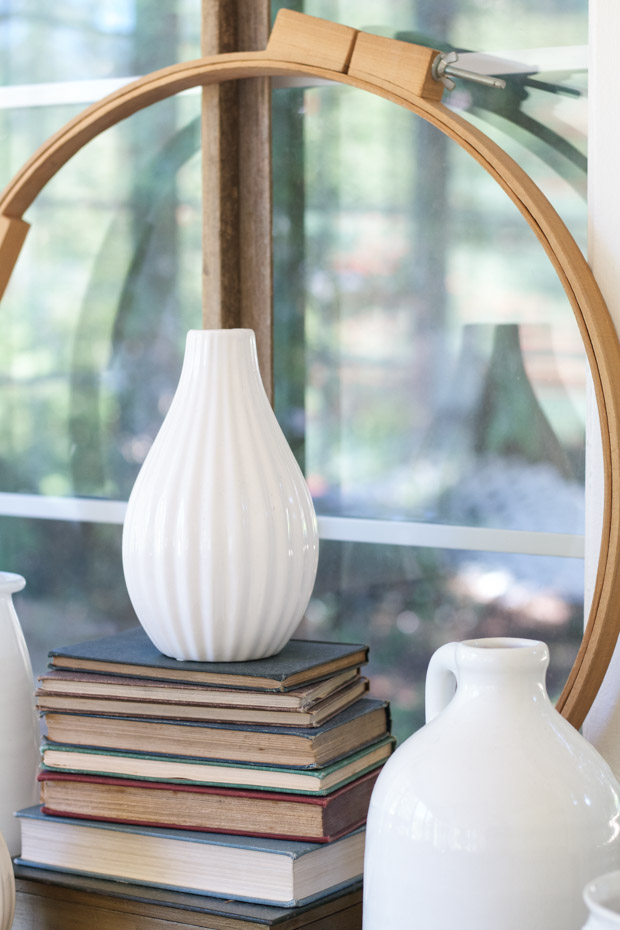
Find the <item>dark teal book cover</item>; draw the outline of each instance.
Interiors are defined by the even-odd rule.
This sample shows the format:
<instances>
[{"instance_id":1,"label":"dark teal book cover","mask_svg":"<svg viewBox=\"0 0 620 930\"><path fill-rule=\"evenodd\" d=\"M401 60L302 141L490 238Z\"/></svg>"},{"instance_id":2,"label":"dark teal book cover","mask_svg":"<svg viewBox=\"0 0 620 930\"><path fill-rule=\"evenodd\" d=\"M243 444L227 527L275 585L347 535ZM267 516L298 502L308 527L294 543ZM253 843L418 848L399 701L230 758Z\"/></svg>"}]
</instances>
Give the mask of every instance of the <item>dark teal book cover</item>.
<instances>
[{"instance_id":1,"label":"dark teal book cover","mask_svg":"<svg viewBox=\"0 0 620 930\"><path fill-rule=\"evenodd\" d=\"M368 659L368 646L362 645L291 639L279 654L262 659L243 662L206 662L182 661L163 655L153 645L141 626L111 636L51 650L52 667L94 669L104 665L109 674L127 674L155 678L164 673L166 679L182 682L189 680L199 682L202 675L206 683L216 683L223 679L236 679L235 687L250 689L257 687L267 690L288 690L301 683L326 677L338 670L365 664Z\"/></svg>"}]
</instances>

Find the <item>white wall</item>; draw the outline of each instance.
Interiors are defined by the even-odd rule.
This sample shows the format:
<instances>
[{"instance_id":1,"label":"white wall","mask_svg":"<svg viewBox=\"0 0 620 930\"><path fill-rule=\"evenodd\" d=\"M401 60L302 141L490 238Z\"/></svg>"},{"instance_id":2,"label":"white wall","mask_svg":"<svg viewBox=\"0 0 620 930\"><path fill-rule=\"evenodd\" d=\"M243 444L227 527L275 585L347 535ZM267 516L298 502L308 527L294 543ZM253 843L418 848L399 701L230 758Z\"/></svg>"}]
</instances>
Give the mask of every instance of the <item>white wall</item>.
<instances>
[{"instance_id":1,"label":"white wall","mask_svg":"<svg viewBox=\"0 0 620 930\"><path fill-rule=\"evenodd\" d=\"M589 260L618 331L620 332L620 159L620 97L616 88L618 54L620 50L620 2L616 0L590 0L589 124L588 133L588 154ZM583 733L597 747L620 778L620 649L617 645L608 673L584 725ZM587 459L586 558L586 602L589 603L598 556L602 491L602 470L596 412L591 402Z\"/></svg>"}]
</instances>

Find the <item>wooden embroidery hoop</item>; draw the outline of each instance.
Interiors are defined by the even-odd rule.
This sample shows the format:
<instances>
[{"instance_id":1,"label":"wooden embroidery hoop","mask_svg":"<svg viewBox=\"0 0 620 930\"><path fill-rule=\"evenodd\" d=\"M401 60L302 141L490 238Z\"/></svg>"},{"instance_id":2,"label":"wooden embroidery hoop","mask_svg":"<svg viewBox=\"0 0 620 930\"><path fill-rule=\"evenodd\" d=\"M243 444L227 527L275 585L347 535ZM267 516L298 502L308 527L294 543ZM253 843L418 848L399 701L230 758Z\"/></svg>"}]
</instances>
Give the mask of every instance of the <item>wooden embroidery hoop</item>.
<instances>
[{"instance_id":1,"label":"wooden embroidery hoop","mask_svg":"<svg viewBox=\"0 0 620 930\"><path fill-rule=\"evenodd\" d=\"M48 181L72 156L98 134L141 109L191 87L250 77L309 76L349 85L383 97L422 117L466 150L506 192L530 225L551 261L572 306L586 350L599 411L604 459L605 496L600 556L591 610L581 646L557 707L575 727L580 727L602 682L620 632L620 575L617 570L620 529L620 346L611 317L589 267L565 225L537 186L500 147L441 103L443 85L432 78L431 68L438 51L381 37L288 10L280 10L265 51L225 54L183 63L148 74L89 107L47 140L16 174L0 197L0 298L7 284L29 227L21 217Z\"/></svg>"}]
</instances>

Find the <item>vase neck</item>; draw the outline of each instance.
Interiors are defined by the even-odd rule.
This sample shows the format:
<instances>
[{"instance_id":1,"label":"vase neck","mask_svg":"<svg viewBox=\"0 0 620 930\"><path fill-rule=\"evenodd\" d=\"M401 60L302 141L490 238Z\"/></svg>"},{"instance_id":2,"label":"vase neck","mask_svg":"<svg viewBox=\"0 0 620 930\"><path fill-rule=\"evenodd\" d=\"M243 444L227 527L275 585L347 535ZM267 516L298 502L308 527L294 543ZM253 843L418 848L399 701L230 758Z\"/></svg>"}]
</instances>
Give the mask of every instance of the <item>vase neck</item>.
<instances>
[{"instance_id":1,"label":"vase neck","mask_svg":"<svg viewBox=\"0 0 620 930\"><path fill-rule=\"evenodd\" d=\"M217 330L190 330L187 334L181 381L191 381L208 371L210 375L225 379L236 378L241 374L244 380L252 384L257 381L262 385L259 371L255 335L251 329L221 329Z\"/></svg>"},{"instance_id":2,"label":"vase neck","mask_svg":"<svg viewBox=\"0 0 620 930\"><path fill-rule=\"evenodd\" d=\"M20 575L7 572L0 572L0 597L10 597L11 595L20 591L25 587L26 583L25 579Z\"/></svg>"},{"instance_id":3,"label":"vase neck","mask_svg":"<svg viewBox=\"0 0 620 930\"><path fill-rule=\"evenodd\" d=\"M495 700L544 701L548 701L545 682L549 658L548 650L545 644L535 641L503 638L484 640L471 640L458 644L455 653L455 670L457 682L457 694L460 701L492 693Z\"/></svg>"}]
</instances>

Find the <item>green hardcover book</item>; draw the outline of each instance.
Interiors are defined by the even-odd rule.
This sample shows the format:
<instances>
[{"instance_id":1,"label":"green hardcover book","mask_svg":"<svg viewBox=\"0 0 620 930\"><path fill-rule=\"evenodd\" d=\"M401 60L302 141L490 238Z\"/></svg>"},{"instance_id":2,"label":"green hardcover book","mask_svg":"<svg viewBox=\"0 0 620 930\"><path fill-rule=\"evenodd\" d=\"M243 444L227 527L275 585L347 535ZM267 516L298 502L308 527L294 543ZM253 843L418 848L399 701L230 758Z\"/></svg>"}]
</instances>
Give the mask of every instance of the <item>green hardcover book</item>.
<instances>
[{"instance_id":1,"label":"green hardcover book","mask_svg":"<svg viewBox=\"0 0 620 930\"><path fill-rule=\"evenodd\" d=\"M17 864L167 888L172 890L287 907L302 905L360 881L363 871L365 830L361 828L327 844L132 825L44 815L38 806L18 811L22 836L22 852Z\"/></svg>"},{"instance_id":2,"label":"green hardcover book","mask_svg":"<svg viewBox=\"0 0 620 930\"><path fill-rule=\"evenodd\" d=\"M361 749L388 735L390 726L388 703L370 698L363 698L319 727L256 726L143 718L73 714L53 712L45 715L49 740L56 743L129 751L150 752L155 745L161 753L222 761L286 766L294 768L320 768Z\"/></svg>"},{"instance_id":3,"label":"green hardcover book","mask_svg":"<svg viewBox=\"0 0 620 930\"><path fill-rule=\"evenodd\" d=\"M29 930L33 928L70 927L95 928L99 930L152 930L164 927L208 928L215 930L337 930L362 930L362 882L356 882L344 889L324 895L310 903L292 908L263 905L172 891L165 889L41 869L15 864L15 874L17 895L13 930Z\"/></svg>"},{"instance_id":4,"label":"green hardcover book","mask_svg":"<svg viewBox=\"0 0 620 930\"><path fill-rule=\"evenodd\" d=\"M84 670L104 674L128 675L179 682L190 682L223 687L267 691L287 691L303 684L327 678L343 669L359 667L368 661L368 647L360 644L344 644L292 639L277 656L243 662L206 662L182 661L162 655L151 642L141 626L107 637L50 651L51 667L61 669Z\"/></svg>"},{"instance_id":5,"label":"green hardcover book","mask_svg":"<svg viewBox=\"0 0 620 930\"><path fill-rule=\"evenodd\" d=\"M383 764L392 752L395 744L394 737L386 736L376 742L330 765L316 769L293 769L288 767L239 764L157 754L124 752L44 742L42 749L43 770L177 783L299 793L323 796Z\"/></svg>"}]
</instances>

